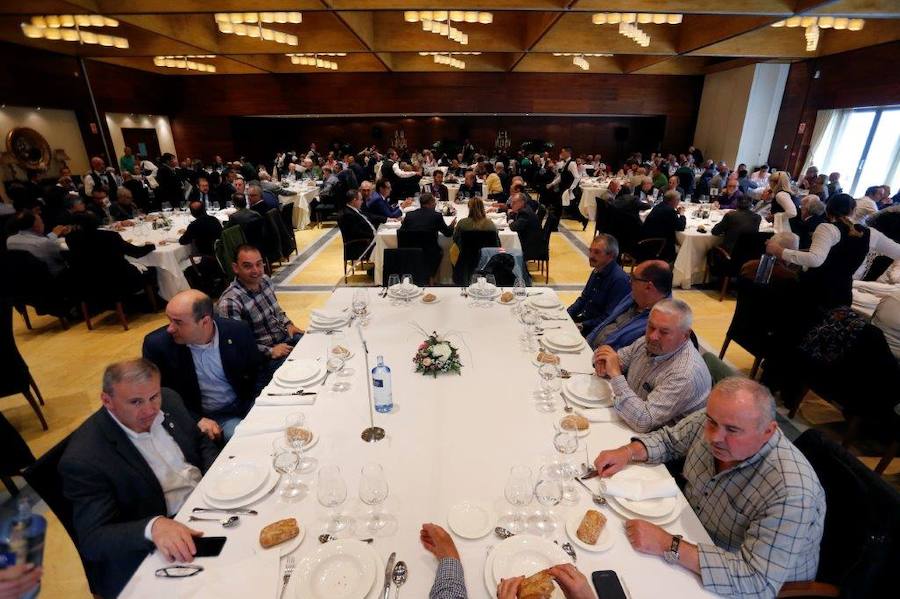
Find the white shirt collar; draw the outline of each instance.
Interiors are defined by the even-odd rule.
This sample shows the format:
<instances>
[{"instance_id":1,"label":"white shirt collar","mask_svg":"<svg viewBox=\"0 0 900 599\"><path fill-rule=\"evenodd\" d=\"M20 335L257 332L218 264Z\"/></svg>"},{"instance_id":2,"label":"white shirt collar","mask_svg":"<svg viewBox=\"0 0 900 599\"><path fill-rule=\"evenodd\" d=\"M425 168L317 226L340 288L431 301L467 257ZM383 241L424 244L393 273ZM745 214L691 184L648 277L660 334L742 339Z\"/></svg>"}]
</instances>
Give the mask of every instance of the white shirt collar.
<instances>
[{"instance_id":1,"label":"white shirt collar","mask_svg":"<svg viewBox=\"0 0 900 599\"><path fill-rule=\"evenodd\" d=\"M165 417L164 413L160 410L151 425L150 431L143 433L139 433L124 425L111 411L107 409L107 412L126 434L133 442L149 437L155 428L161 426L162 423Z\"/></svg>"}]
</instances>

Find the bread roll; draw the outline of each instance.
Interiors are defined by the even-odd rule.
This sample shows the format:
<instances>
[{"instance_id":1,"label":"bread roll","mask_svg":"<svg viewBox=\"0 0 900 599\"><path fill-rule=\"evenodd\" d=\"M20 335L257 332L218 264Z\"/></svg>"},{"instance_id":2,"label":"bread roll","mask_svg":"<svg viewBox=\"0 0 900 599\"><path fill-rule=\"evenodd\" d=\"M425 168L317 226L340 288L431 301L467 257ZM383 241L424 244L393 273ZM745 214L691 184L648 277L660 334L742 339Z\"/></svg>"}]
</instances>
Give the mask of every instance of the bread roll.
<instances>
[{"instance_id":1,"label":"bread roll","mask_svg":"<svg viewBox=\"0 0 900 599\"><path fill-rule=\"evenodd\" d=\"M438 297L434 294L430 293L427 293L423 296L422 301L426 303L430 303L434 302L437 298Z\"/></svg>"},{"instance_id":2,"label":"bread roll","mask_svg":"<svg viewBox=\"0 0 900 599\"><path fill-rule=\"evenodd\" d=\"M547 570L543 570L523 580L517 592L517 599L550 599L555 589L551 575Z\"/></svg>"},{"instance_id":3,"label":"bread roll","mask_svg":"<svg viewBox=\"0 0 900 599\"><path fill-rule=\"evenodd\" d=\"M298 524L295 518L289 518L280 520L266 526L260 531L260 545L266 549L282 543L294 538L299 535L300 531Z\"/></svg>"},{"instance_id":4,"label":"bread roll","mask_svg":"<svg viewBox=\"0 0 900 599\"><path fill-rule=\"evenodd\" d=\"M576 536L585 543L591 545L595 545L606 523L606 517L596 510L588 510L582 520L576 532Z\"/></svg>"},{"instance_id":5,"label":"bread roll","mask_svg":"<svg viewBox=\"0 0 900 599\"><path fill-rule=\"evenodd\" d=\"M297 442L307 444L312 441L313 435L311 431L302 427L294 426L287 427L286 434L287 440L292 443Z\"/></svg>"},{"instance_id":6,"label":"bread roll","mask_svg":"<svg viewBox=\"0 0 900 599\"><path fill-rule=\"evenodd\" d=\"M557 366L560 362L560 358L558 355L548 352L540 351L537 356L537 361L542 363L557 364Z\"/></svg>"},{"instance_id":7,"label":"bread roll","mask_svg":"<svg viewBox=\"0 0 900 599\"><path fill-rule=\"evenodd\" d=\"M569 430L585 431L589 428L590 422L583 416L579 414L571 414L566 416L561 420L561 424L564 429Z\"/></svg>"},{"instance_id":8,"label":"bread roll","mask_svg":"<svg viewBox=\"0 0 900 599\"><path fill-rule=\"evenodd\" d=\"M514 295L511 291L507 291L502 293L500 297L500 301L503 303L508 303L514 300Z\"/></svg>"}]
</instances>

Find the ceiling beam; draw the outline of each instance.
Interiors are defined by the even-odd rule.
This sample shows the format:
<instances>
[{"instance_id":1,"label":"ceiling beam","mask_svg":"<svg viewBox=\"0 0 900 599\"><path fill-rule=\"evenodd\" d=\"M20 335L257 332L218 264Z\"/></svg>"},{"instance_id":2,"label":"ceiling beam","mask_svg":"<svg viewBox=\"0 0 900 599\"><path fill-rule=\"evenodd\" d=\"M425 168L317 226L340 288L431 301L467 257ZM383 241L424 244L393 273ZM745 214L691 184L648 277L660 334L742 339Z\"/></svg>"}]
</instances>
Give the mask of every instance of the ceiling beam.
<instances>
[{"instance_id":1,"label":"ceiling beam","mask_svg":"<svg viewBox=\"0 0 900 599\"><path fill-rule=\"evenodd\" d=\"M569 0L566 5L561 11L542 15L541 21L532 20L536 22L531 23L532 19L526 20L526 28L524 33L529 39L522 40L526 43L525 51L518 55L512 62L507 72L512 72L520 63L527 53L531 52L537 45L556 24L571 7L576 4L578 0Z\"/></svg>"},{"instance_id":2,"label":"ceiling beam","mask_svg":"<svg viewBox=\"0 0 900 599\"><path fill-rule=\"evenodd\" d=\"M351 34L355 36L358 40L384 67L387 71L392 72L391 65L384 58L381 53L375 52L374 14L370 11L362 12L348 12L332 10L332 14L338 19ZM323 6L333 10L333 2L330 0L321 0Z\"/></svg>"}]
</instances>

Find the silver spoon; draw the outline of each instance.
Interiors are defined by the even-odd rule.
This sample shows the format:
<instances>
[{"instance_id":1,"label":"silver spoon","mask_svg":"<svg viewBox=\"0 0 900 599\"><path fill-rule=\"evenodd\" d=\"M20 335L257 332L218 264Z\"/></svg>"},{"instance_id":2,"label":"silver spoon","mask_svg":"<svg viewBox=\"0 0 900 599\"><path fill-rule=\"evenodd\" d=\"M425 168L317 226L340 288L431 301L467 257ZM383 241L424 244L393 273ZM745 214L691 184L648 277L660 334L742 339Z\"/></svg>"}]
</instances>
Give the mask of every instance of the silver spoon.
<instances>
[{"instance_id":1,"label":"silver spoon","mask_svg":"<svg viewBox=\"0 0 900 599\"><path fill-rule=\"evenodd\" d=\"M217 518L204 518L191 515L189 518L189 521L208 521L217 522L221 524L225 528L231 528L236 526L239 524L240 520L239 516L235 515L221 519Z\"/></svg>"},{"instance_id":2,"label":"silver spoon","mask_svg":"<svg viewBox=\"0 0 900 599\"><path fill-rule=\"evenodd\" d=\"M502 539L506 539L513 536L515 534L501 526L497 526L494 530L496 536Z\"/></svg>"},{"instance_id":3,"label":"silver spoon","mask_svg":"<svg viewBox=\"0 0 900 599\"><path fill-rule=\"evenodd\" d=\"M408 570L405 562L401 560L395 566L392 573L392 582L397 585L397 590L396 597L399 599L400 587L406 582L408 574Z\"/></svg>"},{"instance_id":4,"label":"silver spoon","mask_svg":"<svg viewBox=\"0 0 900 599\"><path fill-rule=\"evenodd\" d=\"M565 406L564 407L564 411L567 413L572 413L574 410L570 404L568 399L565 393L560 393L560 394L564 401Z\"/></svg>"},{"instance_id":5,"label":"silver spoon","mask_svg":"<svg viewBox=\"0 0 900 599\"><path fill-rule=\"evenodd\" d=\"M596 505L600 506L604 506L607 504L607 500L601 495L592 491L583 481L576 477L574 480L580 484L590 494L593 501Z\"/></svg>"},{"instance_id":6,"label":"silver spoon","mask_svg":"<svg viewBox=\"0 0 900 599\"><path fill-rule=\"evenodd\" d=\"M318 536L318 541L323 544L333 541L338 540L337 538L329 534L325 533ZM372 538L368 538L364 539L358 539L362 542L371 544L375 540Z\"/></svg>"}]
</instances>

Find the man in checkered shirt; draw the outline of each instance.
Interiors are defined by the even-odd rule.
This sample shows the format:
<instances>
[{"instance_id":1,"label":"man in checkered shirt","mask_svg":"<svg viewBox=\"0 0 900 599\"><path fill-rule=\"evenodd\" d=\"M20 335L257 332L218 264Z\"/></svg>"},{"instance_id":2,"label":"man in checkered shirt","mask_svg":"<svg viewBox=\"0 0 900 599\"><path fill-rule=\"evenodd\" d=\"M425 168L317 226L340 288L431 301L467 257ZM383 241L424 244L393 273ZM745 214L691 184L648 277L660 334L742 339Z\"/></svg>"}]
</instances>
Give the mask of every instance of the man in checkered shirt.
<instances>
[{"instance_id":1,"label":"man in checkered shirt","mask_svg":"<svg viewBox=\"0 0 900 599\"><path fill-rule=\"evenodd\" d=\"M694 544L679 540L660 527L643 520L627 520L626 533L635 550L659 556L699 574L704 588L722 595L749 598L775 597L784 582L815 580L826 507L824 492L813 468L797 448L780 431L775 420L775 402L768 390L751 379L733 377L723 380L712 389L706 410L694 413L674 425L634 438L627 446L601 452L594 462L599 474L606 478L633 462L664 463L684 456L685 495L715 544Z\"/></svg>"}]
</instances>

